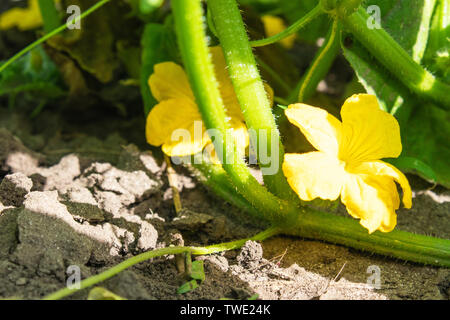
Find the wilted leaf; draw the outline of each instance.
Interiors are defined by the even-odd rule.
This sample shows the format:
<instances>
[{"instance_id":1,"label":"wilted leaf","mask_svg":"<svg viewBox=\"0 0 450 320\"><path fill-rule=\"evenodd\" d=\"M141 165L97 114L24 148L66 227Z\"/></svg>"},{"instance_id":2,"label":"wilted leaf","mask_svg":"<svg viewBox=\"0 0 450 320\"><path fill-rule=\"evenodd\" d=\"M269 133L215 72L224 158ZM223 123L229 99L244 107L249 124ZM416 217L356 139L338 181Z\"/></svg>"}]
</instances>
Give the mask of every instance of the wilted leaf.
<instances>
[{"instance_id":1,"label":"wilted leaf","mask_svg":"<svg viewBox=\"0 0 450 320\"><path fill-rule=\"evenodd\" d=\"M81 21L81 28L66 31L63 35L56 35L48 40L48 44L55 49L68 53L83 69L92 74L101 82L106 83L112 80L114 70L118 67L118 62L114 53L115 49L114 44L114 36L111 30L109 18L106 10L109 6L105 6ZM66 5L78 5L83 12L98 1L93 0L70 0ZM116 21L113 23L120 23Z\"/></svg>"},{"instance_id":2,"label":"wilted leaf","mask_svg":"<svg viewBox=\"0 0 450 320\"><path fill-rule=\"evenodd\" d=\"M47 53L56 65L58 68L65 84L69 89L69 97L76 97L85 96L88 92L87 84L81 71L74 61L66 55L48 46L45 47Z\"/></svg>"}]
</instances>

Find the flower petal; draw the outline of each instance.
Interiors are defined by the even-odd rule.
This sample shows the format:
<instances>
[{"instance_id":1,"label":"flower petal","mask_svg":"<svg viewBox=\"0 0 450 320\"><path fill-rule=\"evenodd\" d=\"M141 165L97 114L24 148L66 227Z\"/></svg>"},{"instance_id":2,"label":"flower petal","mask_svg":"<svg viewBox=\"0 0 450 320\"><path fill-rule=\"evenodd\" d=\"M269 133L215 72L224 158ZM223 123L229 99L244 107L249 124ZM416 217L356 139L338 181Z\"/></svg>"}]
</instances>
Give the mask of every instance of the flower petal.
<instances>
[{"instance_id":1,"label":"flower petal","mask_svg":"<svg viewBox=\"0 0 450 320\"><path fill-rule=\"evenodd\" d=\"M190 99L191 101L195 101L187 76L182 67L172 62L165 62L154 65L154 73L149 78L148 82L152 93L156 100L160 102L169 99Z\"/></svg>"},{"instance_id":2,"label":"flower petal","mask_svg":"<svg viewBox=\"0 0 450 320\"><path fill-rule=\"evenodd\" d=\"M403 191L403 201L405 208L411 208L412 204L412 193L410 185L406 177L402 172L392 165L382 161L372 161L370 162L364 162L353 168L349 168L346 170L351 170L358 173L373 176L379 177L383 176L394 180L399 183Z\"/></svg>"},{"instance_id":3,"label":"flower petal","mask_svg":"<svg viewBox=\"0 0 450 320\"><path fill-rule=\"evenodd\" d=\"M345 177L345 173L340 163L337 159L322 152L311 152L303 154L285 154L284 161L282 168L284 174L287 178L288 182L291 187L299 196L302 200L309 201L319 197L328 200L336 200L339 196Z\"/></svg>"},{"instance_id":4,"label":"flower petal","mask_svg":"<svg viewBox=\"0 0 450 320\"><path fill-rule=\"evenodd\" d=\"M285 111L286 116L290 122L300 128L300 129L310 143L318 150L328 154L336 156L338 155L339 145L341 138L341 122L332 115L323 109L299 103L290 105Z\"/></svg>"},{"instance_id":5,"label":"flower petal","mask_svg":"<svg viewBox=\"0 0 450 320\"><path fill-rule=\"evenodd\" d=\"M34 29L42 26L42 19L39 7L38 0L28 0L28 8L13 8L1 14L0 15L0 30L5 30L9 29L13 27L18 27L19 31L24 31Z\"/></svg>"},{"instance_id":6,"label":"flower petal","mask_svg":"<svg viewBox=\"0 0 450 320\"><path fill-rule=\"evenodd\" d=\"M246 149L249 145L249 136L247 128L245 124L241 121L235 120L237 119L232 118L230 121L230 126L233 130L233 135L236 147L236 149L239 155L244 156L245 156L245 153Z\"/></svg>"},{"instance_id":7,"label":"flower petal","mask_svg":"<svg viewBox=\"0 0 450 320\"><path fill-rule=\"evenodd\" d=\"M202 121L196 123L201 123L201 127L197 129L195 123L193 122L182 135L175 134L175 136L173 136L162 145L162 149L164 153L170 156L180 157L189 155L193 155L202 151L205 146L211 142Z\"/></svg>"},{"instance_id":8,"label":"flower petal","mask_svg":"<svg viewBox=\"0 0 450 320\"><path fill-rule=\"evenodd\" d=\"M249 146L249 138L248 131L246 126L243 122L236 120L232 118L230 121L230 127L231 132L227 132L227 140L229 134L232 134L229 137L234 139L237 154L241 157L245 157L247 147ZM210 145L206 146L204 152L208 155L212 162L216 164L221 163L212 143Z\"/></svg>"},{"instance_id":9,"label":"flower petal","mask_svg":"<svg viewBox=\"0 0 450 320\"><path fill-rule=\"evenodd\" d=\"M152 145L157 146L163 145L163 151L170 156L181 156L196 153L191 150L198 152L198 144L203 144L202 139L202 134L204 127L201 132L194 135L194 127L195 121L201 121L201 116L195 104L190 99L172 99L162 101L153 108L147 117L146 130L146 134L147 142ZM179 141L178 137L172 141L172 135L177 133L186 135L185 141ZM191 147L186 146L189 142L193 143ZM184 132L175 130L184 129Z\"/></svg>"},{"instance_id":10,"label":"flower petal","mask_svg":"<svg viewBox=\"0 0 450 320\"><path fill-rule=\"evenodd\" d=\"M398 157L402 150L399 125L396 119L390 114L380 109L378 102L375 96L368 94L357 94L347 99L341 109L343 139L339 153L339 158L348 162L356 162L376 160L389 157Z\"/></svg>"},{"instance_id":11,"label":"flower petal","mask_svg":"<svg viewBox=\"0 0 450 320\"><path fill-rule=\"evenodd\" d=\"M389 178L385 176L376 176L361 174L347 174L342 190L341 197L341 201L346 206L348 213L355 218L359 218L361 225L368 229L369 233L379 230L383 232L389 232L393 230L396 224L397 219L395 211L398 207L399 203L399 199L395 183Z\"/></svg>"}]
</instances>

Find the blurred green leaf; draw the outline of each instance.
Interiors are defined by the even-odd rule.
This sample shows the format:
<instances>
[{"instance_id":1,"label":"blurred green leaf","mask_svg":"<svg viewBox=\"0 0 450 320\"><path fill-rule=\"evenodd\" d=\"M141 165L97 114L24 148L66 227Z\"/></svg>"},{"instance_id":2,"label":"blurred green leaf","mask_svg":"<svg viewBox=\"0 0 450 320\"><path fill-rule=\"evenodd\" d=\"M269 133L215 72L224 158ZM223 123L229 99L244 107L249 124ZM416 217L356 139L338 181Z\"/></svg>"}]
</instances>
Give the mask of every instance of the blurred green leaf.
<instances>
[{"instance_id":1,"label":"blurred green leaf","mask_svg":"<svg viewBox=\"0 0 450 320\"><path fill-rule=\"evenodd\" d=\"M0 74L0 96L9 94L12 102L19 93L29 101L39 104L47 102L47 100L60 97L66 93L62 86L61 77L57 67L45 52L41 45L21 58Z\"/></svg>"},{"instance_id":2,"label":"blurred green leaf","mask_svg":"<svg viewBox=\"0 0 450 320\"><path fill-rule=\"evenodd\" d=\"M139 0L139 10L141 14L149 14L161 7L164 2L164 0Z\"/></svg>"},{"instance_id":3,"label":"blurred green leaf","mask_svg":"<svg viewBox=\"0 0 450 320\"><path fill-rule=\"evenodd\" d=\"M450 1L446 0L437 0L436 6L431 25L428 44L425 53L424 62L435 75L445 78L450 83L450 13L449 15L450 7Z\"/></svg>"},{"instance_id":4,"label":"blurred green leaf","mask_svg":"<svg viewBox=\"0 0 450 320\"><path fill-rule=\"evenodd\" d=\"M128 75L133 79L140 79L141 61L141 47L131 45L126 41L121 40L116 43L118 57L124 65L127 70Z\"/></svg>"},{"instance_id":5,"label":"blurred green leaf","mask_svg":"<svg viewBox=\"0 0 450 320\"><path fill-rule=\"evenodd\" d=\"M157 102L151 93L148 83L148 79L154 71L154 65L166 61L173 61L177 63L179 60L175 36L173 29L170 26L170 20L164 24L150 23L146 25L142 36L141 43L142 50L141 61L140 81L141 83L141 93L144 104L144 111L146 115L149 113L152 108Z\"/></svg>"}]
</instances>

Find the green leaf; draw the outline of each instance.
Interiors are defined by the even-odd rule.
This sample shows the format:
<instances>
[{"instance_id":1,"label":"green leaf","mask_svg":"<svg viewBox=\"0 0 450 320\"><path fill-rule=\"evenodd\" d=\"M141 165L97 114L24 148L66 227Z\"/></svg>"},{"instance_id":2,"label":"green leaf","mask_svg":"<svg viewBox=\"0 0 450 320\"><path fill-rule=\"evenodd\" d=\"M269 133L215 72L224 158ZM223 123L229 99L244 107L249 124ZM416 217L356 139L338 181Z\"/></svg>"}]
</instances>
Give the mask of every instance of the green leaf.
<instances>
[{"instance_id":1,"label":"green leaf","mask_svg":"<svg viewBox=\"0 0 450 320\"><path fill-rule=\"evenodd\" d=\"M141 88L141 93L144 104L144 111L146 115L149 113L152 108L157 102L151 93L148 83L148 78L154 71L154 65L166 61L171 61L178 62L178 52L174 32L169 24L170 20L165 24L150 23L145 26L141 41L142 50L140 78Z\"/></svg>"},{"instance_id":2,"label":"green leaf","mask_svg":"<svg viewBox=\"0 0 450 320\"><path fill-rule=\"evenodd\" d=\"M199 260L192 262L190 277L193 279L198 280L202 282L205 280L204 264L203 261Z\"/></svg>"},{"instance_id":3,"label":"green leaf","mask_svg":"<svg viewBox=\"0 0 450 320\"><path fill-rule=\"evenodd\" d=\"M149 14L153 12L160 7L161 7L164 2L164 0L139 0L139 10L141 14Z\"/></svg>"},{"instance_id":4,"label":"green leaf","mask_svg":"<svg viewBox=\"0 0 450 320\"><path fill-rule=\"evenodd\" d=\"M355 40L350 45L348 39L343 44L344 55L350 63L367 92L376 95L382 108L395 116L400 123L403 149L401 156L397 159L388 159L403 171L416 173L428 180L434 180L445 186L450 187L450 169L448 162L450 155L450 143L448 138L450 135L449 112L439 110L431 104L419 100L393 76L394 70L388 70L381 66L371 54L359 43ZM382 25L391 35L419 64L423 57L427 43L435 0L399 0L395 1L379 0L367 1L367 4L380 6L381 11Z\"/></svg>"},{"instance_id":5,"label":"green leaf","mask_svg":"<svg viewBox=\"0 0 450 320\"><path fill-rule=\"evenodd\" d=\"M124 298L119 296L108 290L102 287L95 287L89 292L87 300L128 300Z\"/></svg>"},{"instance_id":6,"label":"green leaf","mask_svg":"<svg viewBox=\"0 0 450 320\"><path fill-rule=\"evenodd\" d=\"M9 68L4 70L0 75L0 95L10 95L10 101L14 101L15 97L21 94L21 97L32 103L43 106L47 100L63 96L66 92L63 88L61 77L57 67L40 45L13 64Z\"/></svg>"},{"instance_id":7,"label":"green leaf","mask_svg":"<svg viewBox=\"0 0 450 320\"><path fill-rule=\"evenodd\" d=\"M450 134L450 113L443 110L430 104L418 104L412 113L407 125L403 130L402 142L404 146L404 150L398 164L401 169L407 172L412 172L416 171L424 178L430 180L434 180L448 188L450 187L450 168L449 164L450 154L450 144L449 140ZM420 162L413 162L403 161L403 157L417 158ZM424 168L423 164L428 166ZM432 173L429 168L433 171Z\"/></svg>"},{"instance_id":8,"label":"green leaf","mask_svg":"<svg viewBox=\"0 0 450 320\"><path fill-rule=\"evenodd\" d=\"M187 293L194 290L199 286L196 280L192 280L190 281L185 283L178 288L177 293L178 294L182 294Z\"/></svg>"},{"instance_id":9,"label":"green leaf","mask_svg":"<svg viewBox=\"0 0 450 320\"><path fill-rule=\"evenodd\" d=\"M437 0L437 2L431 25L428 44L425 53L424 62L435 75L443 78L450 82L450 16L448 13L450 9L450 2L447 0Z\"/></svg>"},{"instance_id":10,"label":"green leaf","mask_svg":"<svg viewBox=\"0 0 450 320\"><path fill-rule=\"evenodd\" d=\"M431 167L430 167L420 160L419 159L410 157L402 156L402 157L395 159L387 159L387 161L397 167L408 168L412 170L418 170L425 178L431 182L436 182L437 178L436 174Z\"/></svg>"}]
</instances>

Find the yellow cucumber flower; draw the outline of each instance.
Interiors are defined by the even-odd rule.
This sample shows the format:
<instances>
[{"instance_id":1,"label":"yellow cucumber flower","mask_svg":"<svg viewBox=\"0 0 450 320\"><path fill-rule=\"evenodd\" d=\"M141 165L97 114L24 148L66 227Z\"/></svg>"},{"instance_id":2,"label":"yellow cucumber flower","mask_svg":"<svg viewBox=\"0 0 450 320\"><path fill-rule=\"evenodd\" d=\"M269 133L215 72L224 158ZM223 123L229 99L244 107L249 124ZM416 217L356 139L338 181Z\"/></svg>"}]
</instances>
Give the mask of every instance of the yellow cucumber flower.
<instances>
[{"instance_id":1,"label":"yellow cucumber flower","mask_svg":"<svg viewBox=\"0 0 450 320\"><path fill-rule=\"evenodd\" d=\"M155 146L161 146L164 153L169 156L184 156L191 155L201 152L206 146L212 152L211 156L215 157L211 141L203 122L186 74L182 67L172 62L165 62L154 65L154 72L148 80L152 94L159 103L155 105L148 115L146 125L146 139L149 144ZM225 61L221 47L212 47L210 49L222 99L226 108L230 126L233 130L233 135L238 151L244 152L249 143L249 137L242 113L227 70ZM175 132L183 128L191 139L183 139ZM266 90L272 100L274 91L267 85ZM201 124L201 132L196 134L195 124Z\"/></svg>"},{"instance_id":2,"label":"yellow cucumber flower","mask_svg":"<svg viewBox=\"0 0 450 320\"><path fill-rule=\"evenodd\" d=\"M0 30L6 30L17 26L19 30L24 31L34 29L39 27L43 24L38 2L38 0L28 0L28 8L13 8L1 14L0 15Z\"/></svg>"},{"instance_id":3,"label":"yellow cucumber flower","mask_svg":"<svg viewBox=\"0 0 450 320\"><path fill-rule=\"evenodd\" d=\"M276 16L269 15L265 15L261 17L261 19L263 23L265 31L267 37L270 37L275 35L285 30L286 26L283 20L283 19L280 18ZM293 34L281 40L280 39L280 44L287 49L291 49L293 46L296 39L296 34Z\"/></svg>"},{"instance_id":4,"label":"yellow cucumber flower","mask_svg":"<svg viewBox=\"0 0 450 320\"><path fill-rule=\"evenodd\" d=\"M395 210L399 208L400 200L395 182L399 183L403 190L403 203L406 208L411 208L412 196L411 188L404 174L392 165L379 160L383 158L394 158L399 156L402 150L399 124L392 115L380 109L376 97L368 94L357 94L347 99L341 109L342 122L322 109L303 104L294 104L289 106L285 113L290 122L298 127L308 140L318 151L301 154L286 154L282 168L292 189L297 193L302 200L309 201L318 197L325 200L335 200L340 196L350 215L360 219L360 223L371 233L377 230L384 232L392 231L397 223Z\"/></svg>"}]
</instances>

